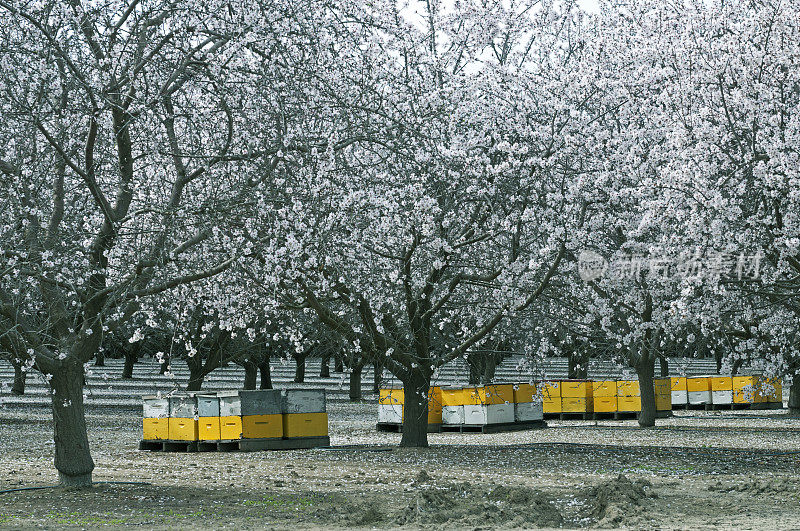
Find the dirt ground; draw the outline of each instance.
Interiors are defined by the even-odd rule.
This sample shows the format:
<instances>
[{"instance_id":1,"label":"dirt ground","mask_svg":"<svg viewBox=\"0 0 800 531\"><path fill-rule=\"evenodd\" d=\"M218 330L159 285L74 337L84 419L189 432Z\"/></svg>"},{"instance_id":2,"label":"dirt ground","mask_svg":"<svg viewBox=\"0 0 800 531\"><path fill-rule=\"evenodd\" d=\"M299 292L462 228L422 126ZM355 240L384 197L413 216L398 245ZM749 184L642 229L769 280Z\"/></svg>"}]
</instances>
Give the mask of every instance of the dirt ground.
<instances>
[{"instance_id":1,"label":"dirt ground","mask_svg":"<svg viewBox=\"0 0 800 531\"><path fill-rule=\"evenodd\" d=\"M399 434L375 432L375 404L333 405L329 409L332 449L238 453L154 453L138 451L141 417L135 412L112 413L99 409L88 412L96 482L129 482L133 484L101 483L90 489L44 489L0 493L0 528L117 528L135 526L150 529L192 528L201 529L440 528L473 529L537 528L800 529L800 419L791 419L781 412L682 412L653 429L640 430L633 421L550 421L547 429L495 434L431 434L429 449L398 449ZM55 484L51 420L46 409L0 409L0 490Z\"/></svg>"}]
</instances>

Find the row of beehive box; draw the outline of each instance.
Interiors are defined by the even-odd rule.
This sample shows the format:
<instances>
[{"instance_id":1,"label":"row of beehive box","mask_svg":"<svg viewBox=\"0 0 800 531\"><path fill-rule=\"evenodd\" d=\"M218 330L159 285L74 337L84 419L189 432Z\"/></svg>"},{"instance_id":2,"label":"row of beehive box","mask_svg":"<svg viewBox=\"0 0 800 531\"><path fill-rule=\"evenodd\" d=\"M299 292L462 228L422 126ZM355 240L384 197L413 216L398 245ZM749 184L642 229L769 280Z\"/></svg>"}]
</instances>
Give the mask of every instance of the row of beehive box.
<instances>
[{"instance_id":1,"label":"row of beehive box","mask_svg":"<svg viewBox=\"0 0 800 531\"><path fill-rule=\"evenodd\" d=\"M641 394L638 380L558 380L541 382L537 384L499 384L480 387L454 388L431 387L429 391L428 424L484 424L533 421L542 419L542 414L640 412L641 408ZM781 382L757 376L695 376L695 377L654 378L654 392L657 411L670 411L673 405L698 404L749 404L763 402L781 402ZM388 388L380 390L378 423L402 423L404 412L404 394L402 388Z\"/></svg>"},{"instance_id":2,"label":"row of beehive box","mask_svg":"<svg viewBox=\"0 0 800 531\"><path fill-rule=\"evenodd\" d=\"M434 425L480 425L534 422L543 420L542 401L536 399L530 389L535 387L525 384L519 385L511 384L497 384L479 387L453 388L431 387L428 393L428 423ZM405 414L405 396L403 388L386 388L380 390L378 409L378 423L401 424Z\"/></svg>"},{"instance_id":3,"label":"row of beehive box","mask_svg":"<svg viewBox=\"0 0 800 531\"><path fill-rule=\"evenodd\" d=\"M782 402L782 386L780 380L766 378L762 376L715 376L671 377L671 400L674 405L698 405L711 404L718 405L767 403Z\"/></svg>"},{"instance_id":4,"label":"row of beehive box","mask_svg":"<svg viewBox=\"0 0 800 531\"><path fill-rule=\"evenodd\" d=\"M428 424L459 425L477 425L541 421L544 414L609 412L638 412L642 408L638 380L614 380L600 381L578 380L543 381L538 384L496 384L479 387L453 388L432 387L429 391ZM381 389L378 410L378 423L402 423L404 413L404 389ZM671 410L669 378L655 380L656 410L665 411Z\"/></svg>"},{"instance_id":5,"label":"row of beehive box","mask_svg":"<svg viewBox=\"0 0 800 531\"><path fill-rule=\"evenodd\" d=\"M545 414L562 413L635 413L641 411L641 392L638 380L603 380L599 381L581 380L543 381L540 387L544 410ZM657 411L671 411L670 379L666 378L654 379L654 390L656 407Z\"/></svg>"},{"instance_id":6,"label":"row of beehive box","mask_svg":"<svg viewBox=\"0 0 800 531\"><path fill-rule=\"evenodd\" d=\"M209 441L231 441L243 439L271 439L328 436L328 418L326 410L325 391L316 389L293 389L289 390L264 390L202 393L164 397L154 396L143 396L143 440Z\"/></svg>"}]
</instances>

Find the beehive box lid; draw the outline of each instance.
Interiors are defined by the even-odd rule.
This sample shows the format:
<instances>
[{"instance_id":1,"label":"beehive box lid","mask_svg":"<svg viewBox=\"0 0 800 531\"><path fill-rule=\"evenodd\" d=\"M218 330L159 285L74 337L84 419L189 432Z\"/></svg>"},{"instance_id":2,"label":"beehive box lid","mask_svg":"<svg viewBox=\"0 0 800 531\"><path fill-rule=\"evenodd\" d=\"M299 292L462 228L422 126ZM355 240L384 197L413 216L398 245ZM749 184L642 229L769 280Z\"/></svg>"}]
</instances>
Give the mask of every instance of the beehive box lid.
<instances>
[{"instance_id":1,"label":"beehive box lid","mask_svg":"<svg viewBox=\"0 0 800 531\"><path fill-rule=\"evenodd\" d=\"M281 410L280 412L286 414L309 413L321 413L326 412L326 398L324 389L286 389L282 391Z\"/></svg>"}]
</instances>

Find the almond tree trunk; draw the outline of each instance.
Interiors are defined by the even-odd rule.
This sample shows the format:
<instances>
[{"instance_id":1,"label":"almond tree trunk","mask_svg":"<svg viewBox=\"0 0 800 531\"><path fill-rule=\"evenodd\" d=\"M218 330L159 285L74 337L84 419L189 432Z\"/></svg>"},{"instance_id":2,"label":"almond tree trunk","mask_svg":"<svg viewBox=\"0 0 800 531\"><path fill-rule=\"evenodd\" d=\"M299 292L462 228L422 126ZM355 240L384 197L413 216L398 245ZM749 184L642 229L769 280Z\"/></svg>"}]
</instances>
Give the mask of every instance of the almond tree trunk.
<instances>
[{"instance_id":1,"label":"almond tree trunk","mask_svg":"<svg viewBox=\"0 0 800 531\"><path fill-rule=\"evenodd\" d=\"M12 364L14 368L14 381L13 385L11 389L11 393L15 395L23 395L25 391L26 382L27 376L27 371L23 369L23 365L21 360L17 361L12 360Z\"/></svg>"},{"instance_id":2,"label":"almond tree trunk","mask_svg":"<svg viewBox=\"0 0 800 531\"><path fill-rule=\"evenodd\" d=\"M199 353L187 358L187 365L189 369L190 376L187 385L187 391L193 392L194 391L200 391L206 374L203 365L203 361Z\"/></svg>"},{"instance_id":3,"label":"almond tree trunk","mask_svg":"<svg viewBox=\"0 0 800 531\"><path fill-rule=\"evenodd\" d=\"M269 361L269 358L259 364L260 377L260 389L272 389L271 372Z\"/></svg>"},{"instance_id":4,"label":"almond tree trunk","mask_svg":"<svg viewBox=\"0 0 800 531\"><path fill-rule=\"evenodd\" d=\"M138 353L135 349L125 350L123 371L121 377L124 379L130 379L133 377L133 373L134 365L138 357Z\"/></svg>"},{"instance_id":5,"label":"almond tree trunk","mask_svg":"<svg viewBox=\"0 0 800 531\"><path fill-rule=\"evenodd\" d=\"M258 371L258 367L256 363L251 360L243 361L242 364L245 370L245 376L243 389L248 390L255 390L257 381Z\"/></svg>"},{"instance_id":6,"label":"almond tree trunk","mask_svg":"<svg viewBox=\"0 0 800 531\"><path fill-rule=\"evenodd\" d=\"M377 394L379 393L382 382L383 364L376 361L373 365L374 370L373 379L373 393Z\"/></svg>"},{"instance_id":7,"label":"almond tree trunk","mask_svg":"<svg viewBox=\"0 0 800 531\"><path fill-rule=\"evenodd\" d=\"M326 378L330 377L330 354L326 354L322 356L320 374L320 378Z\"/></svg>"},{"instance_id":8,"label":"almond tree trunk","mask_svg":"<svg viewBox=\"0 0 800 531\"><path fill-rule=\"evenodd\" d=\"M641 360L636 367L639 382L641 403L641 410L638 417L638 422L640 427L655 427L656 409L654 387L654 360L652 356L643 352Z\"/></svg>"},{"instance_id":9,"label":"almond tree trunk","mask_svg":"<svg viewBox=\"0 0 800 531\"><path fill-rule=\"evenodd\" d=\"M362 398L362 375L364 363L360 362L353 365L349 376L349 401L360 401Z\"/></svg>"},{"instance_id":10,"label":"almond tree trunk","mask_svg":"<svg viewBox=\"0 0 800 531\"><path fill-rule=\"evenodd\" d=\"M303 383L305 378L306 364L306 356L302 355L297 355L295 358L296 364L296 368L294 382L297 383Z\"/></svg>"},{"instance_id":11,"label":"almond tree trunk","mask_svg":"<svg viewBox=\"0 0 800 531\"><path fill-rule=\"evenodd\" d=\"M418 370L410 370L408 375L402 380L404 387L404 410L402 438L400 443L400 447L428 447L427 431L428 427L428 395L430 384L430 379Z\"/></svg>"},{"instance_id":12,"label":"almond tree trunk","mask_svg":"<svg viewBox=\"0 0 800 531\"><path fill-rule=\"evenodd\" d=\"M67 363L50 378L53 409L55 454L54 463L58 473L61 486L90 486L92 482L92 474L94 463L90 453L85 418L82 383L84 374L83 367L78 361L72 361Z\"/></svg>"},{"instance_id":13,"label":"almond tree trunk","mask_svg":"<svg viewBox=\"0 0 800 531\"><path fill-rule=\"evenodd\" d=\"M792 382L790 388L789 399L788 406L789 414L796 415L800 415L800 373L795 373L792 378Z\"/></svg>"}]
</instances>

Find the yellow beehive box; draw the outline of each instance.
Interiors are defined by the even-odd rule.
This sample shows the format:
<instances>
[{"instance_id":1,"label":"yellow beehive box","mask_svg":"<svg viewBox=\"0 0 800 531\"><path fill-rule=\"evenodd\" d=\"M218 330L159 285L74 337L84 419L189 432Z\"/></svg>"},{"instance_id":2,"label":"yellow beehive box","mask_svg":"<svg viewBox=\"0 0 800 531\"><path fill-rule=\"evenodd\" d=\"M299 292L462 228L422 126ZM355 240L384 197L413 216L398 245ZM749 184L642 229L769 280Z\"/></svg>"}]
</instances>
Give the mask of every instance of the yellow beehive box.
<instances>
[{"instance_id":1,"label":"yellow beehive box","mask_svg":"<svg viewBox=\"0 0 800 531\"><path fill-rule=\"evenodd\" d=\"M608 412L614 412L618 411L618 398L615 396L593 396L593 411L597 413ZM616 389L616 386L613 387Z\"/></svg>"},{"instance_id":2,"label":"yellow beehive box","mask_svg":"<svg viewBox=\"0 0 800 531\"><path fill-rule=\"evenodd\" d=\"M561 397L561 413L591 413L593 410L592 405L593 407L592 399L583 397Z\"/></svg>"},{"instance_id":3,"label":"yellow beehive box","mask_svg":"<svg viewBox=\"0 0 800 531\"><path fill-rule=\"evenodd\" d=\"M238 440L242 438L243 429L242 428L242 416L224 416L220 418L220 440Z\"/></svg>"},{"instance_id":4,"label":"yellow beehive box","mask_svg":"<svg viewBox=\"0 0 800 531\"><path fill-rule=\"evenodd\" d=\"M656 378L654 381L654 388L656 408L657 411L671 411L672 407L671 384L670 378Z\"/></svg>"},{"instance_id":5,"label":"yellow beehive box","mask_svg":"<svg viewBox=\"0 0 800 531\"><path fill-rule=\"evenodd\" d=\"M617 380L617 397L636 397L640 396L640 391L639 384L638 380Z\"/></svg>"},{"instance_id":6,"label":"yellow beehive box","mask_svg":"<svg viewBox=\"0 0 800 531\"><path fill-rule=\"evenodd\" d=\"M164 440L169 439L169 418L143 418L143 440Z\"/></svg>"},{"instance_id":7,"label":"yellow beehive box","mask_svg":"<svg viewBox=\"0 0 800 531\"><path fill-rule=\"evenodd\" d=\"M170 440L183 441L197 441L199 436L198 427L198 420L189 418L170 418L168 431Z\"/></svg>"},{"instance_id":8,"label":"yellow beehive box","mask_svg":"<svg viewBox=\"0 0 800 531\"><path fill-rule=\"evenodd\" d=\"M465 389L467 396L467 400L466 405L493 405L509 403L513 403L513 384L491 384L485 386Z\"/></svg>"},{"instance_id":9,"label":"yellow beehive box","mask_svg":"<svg viewBox=\"0 0 800 531\"><path fill-rule=\"evenodd\" d=\"M562 406L561 397L552 396L548 396L543 398L543 413L562 413Z\"/></svg>"},{"instance_id":10,"label":"yellow beehive box","mask_svg":"<svg viewBox=\"0 0 800 531\"><path fill-rule=\"evenodd\" d=\"M671 391L687 391L687 377L670 377L671 385Z\"/></svg>"},{"instance_id":11,"label":"yellow beehive box","mask_svg":"<svg viewBox=\"0 0 800 531\"><path fill-rule=\"evenodd\" d=\"M246 415L241 417L241 434L242 438L279 438L283 437L283 423L282 416L279 412L278 414L258 415Z\"/></svg>"},{"instance_id":12,"label":"yellow beehive box","mask_svg":"<svg viewBox=\"0 0 800 531\"><path fill-rule=\"evenodd\" d=\"M468 397L467 389L455 388L441 388L442 404L444 407L451 406L460 406L466 404Z\"/></svg>"},{"instance_id":13,"label":"yellow beehive box","mask_svg":"<svg viewBox=\"0 0 800 531\"><path fill-rule=\"evenodd\" d=\"M282 414L283 436L287 438L308 437L319 437L328 435L328 417L327 413L294 413L296 414Z\"/></svg>"},{"instance_id":14,"label":"yellow beehive box","mask_svg":"<svg viewBox=\"0 0 800 531\"><path fill-rule=\"evenodd\" d=\"M782 402L782 382L778 379L769 379L762 377L757 378L756 398L756 402L763 403Z\"/></svg>"},{"instance_id":15,"label":"yellow beehive box","mask_svg":"<svg viewBox=\"0 0 800 531\"><path fill-rule=\"evenodd\" d=\"M602 381L596 381L592 382L592 397L617 397L617 382L614 380L604 380Z\"/></svg>"},{"instance_id":16,"label":"yellow beehive box","mask_svg":"<svg viewBox=\"0 0 800 531\"><path fill-rule=\"evenodd\" d=\"M583 398L587 399L592 397L593 386L591 381L583 380L562 380L560 383L560 389L562 398L568 397L571 398Z\"/></svg>"},{"instance_id":17,"label":"yellow beehive box","mask_svg":"<svg viewBox=\"0 0 800 531\"><path fill-rule=\"evenodd\" d=\"M404 404L404 390L401 388L388 388L384 389L379 389L379 404L390 405L400 404Z\"/></svg>"},{"instance_id":18,"label":"yellow beehive box","mask_svg":"<svg viewBox=\"0 0 800 531\"><path fill-rule=\"evenodd\" d=\"M755 403L756 397L756 376L732 376L733 396L734 403L748 404L749 403Z\"/></svg>"},{"instance_id":19,"label":"yellow beehive box","mask_svg":"<svg viewBox=\"0 0 800 531\"><path fill-rule=\"evenodd\" d=\"M692 392L702 392L711 391L711 382L710 377L705 376L701 377L687 377L687 391L691 393Z\"/></svg>"},{"instance_id":20,"label":"yellow beehive box","mask_svg":"<svg viewBox=\"0 0 800 531\"><path fill-rule=\"evenodd\" d=\"M711 386L711 391L728 391L733 389L733 382L732 377L728 376L713 376L709 378Z\"/></svg>"},{"instance_id":21,"label":"yellow beehive box","mask_svg":"<svg viewBox=\"0 0 800 531\"><path fill-rule=\"evenodd\" d=\"M198 440L221 440L220 417L200 417L198 423Z\"/></svg>"},{"instance_id":22,"label":"yellow beehive box","mask_svg":"<svg viewBox=\"0 0 800 531\"><path fill-rule=\"evenodd\" d=\"M543 381L541 388L541 392L544 397L552 398L556 398L556 397L560 399L561 395L560 388L560 382L556 381Z\"/></svg>"},{"instance_id":23,"label":"yellow beehive box","mask_svg":"<svg viewBox=\"0 0 800 531\"><path fill-rule=\"evenodd\" d=\"M641 411L641 400L640 396L618 396L617 399L618 407L618 411L623 412L637 412Z\"/></svg>"},{"instance_id":24,"label":"yellow beehive box","mask_svg":"<svg viewBox=\"0 0 800 531\"><path fill-rule=\"evenodd\" d=\"M672 407L672 402L670 394L666 396L662 395L656 394L655 398L656 408L657 411L671 411Z\"/></svg>"},{"instance_id":25,"label":"yellow beehive box","mask_svg":"<svg viewBox=\"0 0 800 531\"><path fill-rule=\"evenodd\" d=\"M428 424L442 424L442 400L443 396L441 387L435 386L429 388L428 419Z\"/></svg>"},{"instance_id":26,"label":"yellow beehive box","mask_svg":"<svg viewBox=\"0 0 800 531\"><path fill-rule=\"evenodd\" d=\"M514 385L513 396L514 403L528 403L541 400L541 397L539 392L535 385L524 383Z\"/></svg>"}]
</instances>

